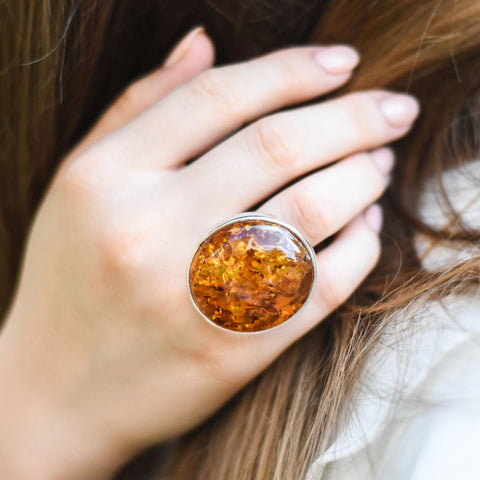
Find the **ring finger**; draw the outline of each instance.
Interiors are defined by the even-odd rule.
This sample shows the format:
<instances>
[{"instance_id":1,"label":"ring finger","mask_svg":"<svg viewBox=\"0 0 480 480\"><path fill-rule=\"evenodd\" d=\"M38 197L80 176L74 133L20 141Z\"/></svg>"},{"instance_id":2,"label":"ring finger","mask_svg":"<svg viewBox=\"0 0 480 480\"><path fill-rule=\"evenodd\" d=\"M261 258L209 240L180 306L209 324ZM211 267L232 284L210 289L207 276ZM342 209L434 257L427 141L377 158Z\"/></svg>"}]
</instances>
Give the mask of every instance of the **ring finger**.
<instances>
[{"instance_id":1,"label":"ring finger","mask_svg":"<svg viewBox=\"0 0 480 480\"><path fill-rule=\"evenodd\" d=\"M369 153L361 153L348 158L320 172L315 173L300 181L275 196L259 208L261 212L282 220L298 229L312 245L316 245L339 230L368 206L379 198L388 184L389 175L394 162L393 152L387 148L382 148Z\"/></svg>"}]
</instances>

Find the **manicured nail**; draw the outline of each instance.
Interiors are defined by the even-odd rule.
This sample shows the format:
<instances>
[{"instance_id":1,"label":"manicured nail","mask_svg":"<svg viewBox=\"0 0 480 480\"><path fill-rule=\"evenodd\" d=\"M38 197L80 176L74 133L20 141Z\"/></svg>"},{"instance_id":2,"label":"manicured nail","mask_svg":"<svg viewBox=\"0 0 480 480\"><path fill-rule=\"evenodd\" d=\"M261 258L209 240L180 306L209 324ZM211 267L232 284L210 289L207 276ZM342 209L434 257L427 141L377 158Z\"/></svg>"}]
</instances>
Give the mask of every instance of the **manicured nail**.
<instances>
[{"instance_id":1,"label":"manicured nail","mask_svg":"<svg viewBox=\"0 0 480 480\"><path fill-rule=\"evenodd\" d=\"M195 28L185 35L183 39L177 44L167 58L163 65L165 67L171 67L184 57L189 50L195 39L199 34L205 31L204 27L200 26Z\"/></svg>"},{"instance_id":2,"label":"manicured nail","mask_svg":"<svg viewBox=\"0 0 480 480\"><path fill-rule=\"evenodd\" d=\"M418 115L420 109L418 101L412 96L404 94L395 94L388 97L380 102L380 109L388 123L393 127L405 127L410 125Z\"/></svg>"},{"instance_id":3,"label":"manicured nail","mask_svg":"<svg viewBox=\"0 0 480 480\"><path fill-rule=\"evenodd\" d=\"M383 220L383 216L381 207L376 204L372 204L364 213L364 217L365 221L370 228L376 233L380 232L382 226Z\"/></svg>"},{"instance_id":4,"label":"manicured nail","mask_svg":"<svg viewBox=\"0 0 480 480\"><path fill-rule=\"evenodd\" d=\"M384 176L388 176L392 169L395 163L395 159L393 151L389 148L380 148L370 153L372 158L377 167Z\"/></svg>"},{"instance_id":5,"label":"manicured nail","mask_svg":"<svg viewBox=\"0 0 480 480\"><path fill-rule=\"evenodd\" d=\"M358 63L360 58L358 52L351 47L343 46L334 46L332 47L323 48L314 53L314 59L328 74L342 74L347 73L354 69Z\"/></svg>"}]
</instances>

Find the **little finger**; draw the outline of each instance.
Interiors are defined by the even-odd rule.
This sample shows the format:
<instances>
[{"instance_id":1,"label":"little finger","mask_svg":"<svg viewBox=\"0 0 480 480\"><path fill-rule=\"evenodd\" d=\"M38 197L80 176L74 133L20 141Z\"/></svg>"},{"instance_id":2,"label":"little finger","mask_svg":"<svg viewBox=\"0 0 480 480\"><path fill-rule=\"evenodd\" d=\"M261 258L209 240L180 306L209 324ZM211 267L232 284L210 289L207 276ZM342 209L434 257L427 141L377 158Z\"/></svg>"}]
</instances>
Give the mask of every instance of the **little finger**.
<instances>
[{"instance_id":1,"label":"little finger","mask_svg":"<svg viewBox=\"0 0 480 480\"><path fill-rule=\"evenodd\" d=\"M380 253L380 243L378 235L382 222L382 215L380 207L374 204L351 221L330 245L317 254L317 264L318 274L317 283L312 298L298 317L268 334L252 336L249 347L254 351L261 350L263 355L270 360L280 353L328 316L348 298L366 277L377 263Z\"/></svg>"}]
</instances>

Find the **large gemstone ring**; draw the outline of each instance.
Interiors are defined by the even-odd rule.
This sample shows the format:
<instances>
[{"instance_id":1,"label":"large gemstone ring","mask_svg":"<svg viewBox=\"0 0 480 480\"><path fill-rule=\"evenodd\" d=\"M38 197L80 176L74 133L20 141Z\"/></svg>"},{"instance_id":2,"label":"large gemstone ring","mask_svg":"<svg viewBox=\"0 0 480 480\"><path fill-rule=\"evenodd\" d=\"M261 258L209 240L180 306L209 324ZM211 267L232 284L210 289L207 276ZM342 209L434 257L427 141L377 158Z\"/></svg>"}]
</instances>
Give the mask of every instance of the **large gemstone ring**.
<instances>
[{"instance_id":1,"label":"large gemstone ring","mask_svg":"<svg viewBox=\"0 0 480 480\"><path fill-rule=\"evenodd\" d=\"M278 220L269 217L253 214L244 214L221 224L208 234L199 244L193 255L188 272L188 285L191 298L196 308L204 318L218 327L239 332L259 332L279 326L299 313L311 296L314 289L316 278L316 262L314 250L296 229Z\"/></svg>"}]
</instances>

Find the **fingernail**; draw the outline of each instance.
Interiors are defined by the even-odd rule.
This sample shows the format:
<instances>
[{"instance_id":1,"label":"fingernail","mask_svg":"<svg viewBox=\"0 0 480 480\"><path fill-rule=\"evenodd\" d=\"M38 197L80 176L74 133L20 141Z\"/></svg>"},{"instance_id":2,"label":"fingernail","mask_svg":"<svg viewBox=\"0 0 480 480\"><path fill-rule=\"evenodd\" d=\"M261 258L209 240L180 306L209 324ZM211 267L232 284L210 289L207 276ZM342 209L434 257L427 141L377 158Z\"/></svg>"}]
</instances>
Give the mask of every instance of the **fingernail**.
<instances>
[{"instance_id":1,"label":"fingernail","mask_svg":"<svg viewBox=\"0 0 480 480\"><path fill-rule=\"evenodd\" d=\"M195 28L185 35L181 41L177 44L167 58L163 65L163 66L168 68L172 66L182 59L189 50L193 42L197 36L205 31L204 27L200 26Z\"/></svg>"},{"instance_id":2,"label":"fingernail","mask_svg":"<svg viewBox=\"0 0 480 480\"><path fill-rule=\"evenodd\" d=\"M342 74L350 72L358 63L360 58L358 52L351 47L343 46L335 46L331 47L323 48L314 53L314 59L328 74Z\"/></svg>"},{"instance_id":3,"label":"fingernail","mask_svg":"<svg viewBox=\"0 0 480 480\"><path fill-rule=\"evenodd\" d=\"M380 102L380 109L390 126L395 127L405 127L410 125L418 115L420 109L418 101L412 96L404 94L394 94L385 99Z\"/></svg>"},{"instance_id":4,"label":"fingernail","mask_svg":"<svg viewBox=\"0 0 480 480\"><path fill-rule=\"evenodd\" d=\"M392 169L394 165L395 161L395 157L393 151L389 148L380 148L370 153L372 158L377 167L384 176L388 176Z\"/></svg>"},{"instance_id":5,"label":"fingernail","mask_svg":"<svg viewBox=\"0 0 480 480\"><path fill-rule=\"evenodd\" d=\"M364 213L364 218L366 223L374 232L379 233L381 229L383 221L383 216L381 207L377 204L372 204Z\"/></svg>"}]
</instances>

